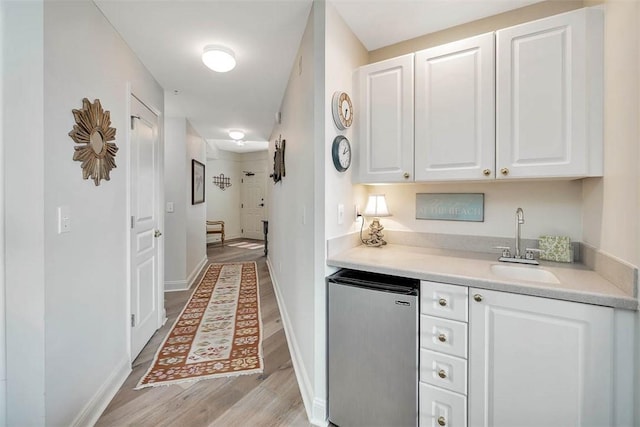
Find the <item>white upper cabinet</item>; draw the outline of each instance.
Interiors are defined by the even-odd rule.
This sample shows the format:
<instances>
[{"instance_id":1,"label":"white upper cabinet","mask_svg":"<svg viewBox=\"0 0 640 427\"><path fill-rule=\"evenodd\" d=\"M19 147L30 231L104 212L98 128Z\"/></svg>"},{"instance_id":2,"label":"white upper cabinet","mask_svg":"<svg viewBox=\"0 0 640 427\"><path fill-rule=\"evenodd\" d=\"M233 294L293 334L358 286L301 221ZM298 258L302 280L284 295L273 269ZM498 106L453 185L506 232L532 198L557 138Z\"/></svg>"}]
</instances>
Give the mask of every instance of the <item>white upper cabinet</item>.
<instances>
[{"instance_id":1,"label":"white upper cabinet","mask_svg":"<svg viewBox=\"0 0 640 427\"><path fill-rule=\"evenodd\" d=\"M494 32L417 52L415 59L415 181L440 181L495 179L495 58Z\"/></svg>"},{"instance_id":2,"label":"white upper cabinet","mask_svg":"<svg viewBox=\"0 0 640 427\"><path fill-rule=\"evenodd\" d=\"M357 81L356 132L358 139L354 144L354 152L356 156L354 180L368 183L413 181L413 173L414 163L413 156L414 122L413 118L414 96L413 82L414 78L414 53L361 67L357 72Z\"/></svg>"},{"instance_id":3,"label":"white upper cabinet","mask_svg":"<svg viewBox=\"0 0 640 427\"><path fill-rule=\"evenodd\" d=\"M602 9L586 8L497 31L496 88L497 105L496 116L496 158L497 178L538 178L598 176L603 174L602 152L602 122L603 24Z\"/></svg>"}]
</instances>

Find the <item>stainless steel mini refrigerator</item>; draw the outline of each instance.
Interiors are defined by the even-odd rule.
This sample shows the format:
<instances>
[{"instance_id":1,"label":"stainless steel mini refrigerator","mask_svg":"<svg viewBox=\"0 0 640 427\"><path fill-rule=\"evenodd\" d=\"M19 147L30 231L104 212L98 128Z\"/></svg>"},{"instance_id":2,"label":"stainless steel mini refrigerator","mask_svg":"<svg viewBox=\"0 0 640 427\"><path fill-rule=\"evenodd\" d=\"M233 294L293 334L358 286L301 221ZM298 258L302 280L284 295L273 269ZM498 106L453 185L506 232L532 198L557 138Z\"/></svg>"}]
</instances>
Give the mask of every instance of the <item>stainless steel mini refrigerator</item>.
<instances>
[{"instance_id":1,"label":"stainless steel mini refrigerator","mask_svg":"<svg viewBox=\"0 0 640 427\"><path fill-rule=\"evenodd\" d=\"M328 399L329 421L340 427L365 426L383 426L387 427L416 426L418 422L418 294L419 280L348 270L341 270L327 278L328 288Z\"/></svg>"}]
</instances>

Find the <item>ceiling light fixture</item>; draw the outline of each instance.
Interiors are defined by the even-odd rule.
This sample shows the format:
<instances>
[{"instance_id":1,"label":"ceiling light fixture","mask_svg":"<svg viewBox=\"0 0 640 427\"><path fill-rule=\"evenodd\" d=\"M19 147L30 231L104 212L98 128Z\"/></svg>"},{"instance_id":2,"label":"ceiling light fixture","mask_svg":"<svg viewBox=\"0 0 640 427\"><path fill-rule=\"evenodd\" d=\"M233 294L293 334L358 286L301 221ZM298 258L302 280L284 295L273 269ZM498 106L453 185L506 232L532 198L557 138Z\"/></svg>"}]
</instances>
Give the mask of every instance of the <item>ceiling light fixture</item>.
<instances>
[{"instance_id":1,"label":"ceiling light fixture","mask_svg":"<svg viewBox=\"0 0 640 427\"><path fill-rule=\"evenodd\" d=\"M202 60L205 65L212 70L218 72L227 72L231 70L235 67L236 63L234 52L230 49L219 45L208 45L204 47L202 55Z\"/></svg>"},{"instance_id":2,"label":"ceiling light fixture","mask_svg":"<svg viewBox=\"0 0 640 427\"><path fill-rule=\"evenodd\" d=\"M243 131L239 130L230 130L228 133L229 137L234 140L237 141L237 140L241 140L245 137L245 133Z\"/></svg>"}]
</instances>

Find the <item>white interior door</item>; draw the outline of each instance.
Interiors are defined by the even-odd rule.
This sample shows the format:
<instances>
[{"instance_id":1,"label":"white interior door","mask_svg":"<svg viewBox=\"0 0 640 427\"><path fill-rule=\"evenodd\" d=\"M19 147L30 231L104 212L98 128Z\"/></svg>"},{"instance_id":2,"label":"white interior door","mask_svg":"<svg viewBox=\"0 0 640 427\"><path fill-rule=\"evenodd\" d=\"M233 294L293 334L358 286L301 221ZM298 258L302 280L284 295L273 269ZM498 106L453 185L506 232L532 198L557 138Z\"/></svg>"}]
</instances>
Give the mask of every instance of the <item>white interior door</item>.
<instances>
[{"instance_id":1,"label":"white interior door","mask_svg":"<svg viewBox=\"0 0 640 427\"><path fill-rule=\"evenodd\" d=\"M242 223L242 233L243 237L262 240L264 237L261 220L264 219L265 199L265 172L256 172L252 175L244 175L242 183L242 213L241 217Z\"/></svg>"},{"instance_id":2,"label":"white interior door","mask_svg":"<svg viewBox=\"0 0 640 427\"><path fill-rule=\"evenodd\" d=\"M130 166L131 180L130 184L131 200L131 311L131 356L133 361L156 330L160 327L159 315L161 300L159 281L159 238L161 234L158 229L159 219L158 211L159 185L159 158L158 117L136 98L131 96L131 151Z\"/></svg>"}]
</instances>

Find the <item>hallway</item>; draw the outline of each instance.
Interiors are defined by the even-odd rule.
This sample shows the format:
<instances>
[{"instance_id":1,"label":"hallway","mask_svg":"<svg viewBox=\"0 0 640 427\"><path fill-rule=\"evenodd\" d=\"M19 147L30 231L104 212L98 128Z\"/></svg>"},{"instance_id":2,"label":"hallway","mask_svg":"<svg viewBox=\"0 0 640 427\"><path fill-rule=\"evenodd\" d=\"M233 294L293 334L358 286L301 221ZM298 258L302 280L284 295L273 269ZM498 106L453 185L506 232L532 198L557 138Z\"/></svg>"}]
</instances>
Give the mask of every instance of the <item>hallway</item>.
<instances>
[{"instance_id":1,"label":"hallway","mask_svg":"<svg viewBox=\"0 0 640 427\"><path fill-rule=\"evenodd\" d=\"M152 361L157 350L195 287L188 291L165 293L165 303L168 319L164 326L156 332L134 363L132 372L102 415L95 426L183 426L187 427L216 426L309 426L295 376L273 288L262 248L253 250L217 245L207 247L209 262L256 261L258 268L261 309L263 324L263 351L265 368L263 374L205 380L198 382L137 390L133 389Z\"/></svg>"}]
</instances>

